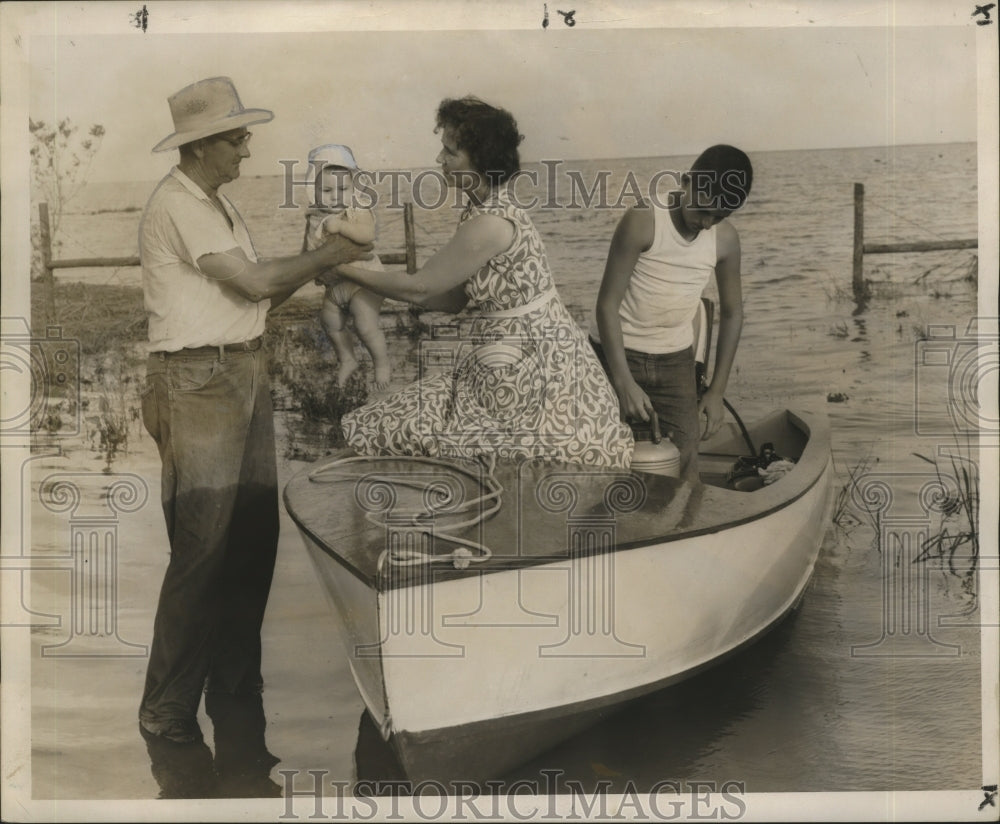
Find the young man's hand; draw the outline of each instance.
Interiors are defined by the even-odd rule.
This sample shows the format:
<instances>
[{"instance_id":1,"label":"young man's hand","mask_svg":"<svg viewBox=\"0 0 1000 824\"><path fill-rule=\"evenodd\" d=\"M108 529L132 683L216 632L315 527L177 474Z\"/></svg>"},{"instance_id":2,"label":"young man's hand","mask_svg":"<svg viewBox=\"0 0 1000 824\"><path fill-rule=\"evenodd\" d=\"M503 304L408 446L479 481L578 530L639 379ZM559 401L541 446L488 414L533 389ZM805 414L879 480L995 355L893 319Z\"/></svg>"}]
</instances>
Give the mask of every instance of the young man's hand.
<instances>
[{"instance_id":1,"label":"young man's hand","mask_svg":"<svg viewBox=\"0 0 1000 824\"><path fill-rule=\"evenodd\" d=\"M623 375L620 381L621 386L615 386L615 390L619 400L620 412L623 421L634 420L640 420L648 422L653 411L653 406L648 396L639 386L631 375Z\"/></svg>"},{"instance_id":2,"label":"young man's hand","mask_svg":"<svg viewBox=\"0 0 1000 824\"><path fill-rule=\"evenodd\" d=\"M710 386L699 400L699 416L704 413L706 418L702 434L702 440L709 438L717 432L723 423L725 411L723 400L721 393L715 393Z\"/></svg>"}]
</instances>

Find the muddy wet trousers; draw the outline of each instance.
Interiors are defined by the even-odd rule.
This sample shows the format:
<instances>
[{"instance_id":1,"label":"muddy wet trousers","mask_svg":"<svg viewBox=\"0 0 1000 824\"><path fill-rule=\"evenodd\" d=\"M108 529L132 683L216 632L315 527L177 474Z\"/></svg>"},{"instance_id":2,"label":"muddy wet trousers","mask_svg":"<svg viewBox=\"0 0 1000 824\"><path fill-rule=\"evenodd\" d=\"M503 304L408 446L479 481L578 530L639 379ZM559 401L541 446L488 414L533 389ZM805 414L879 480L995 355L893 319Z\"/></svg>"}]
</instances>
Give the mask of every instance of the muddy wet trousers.
<instances>
[{"instance_id":1,"label":"muddy wet trousers","mask_svg":"<svg viewBox=\"0 0 1000 824\"><path fill-rule=\"evenodd\" d=\"M228 351L214 347L151 354L147 364L147 379L142 398L143 423L157 445L162 463L162 503L171 553L159 597L153 636L139 718L154 726L170 721L194 722L203 689L244 696L262 690L260 632L272 578L278 540L278 496L274 427L266 354L259 346L256 350Z\"/></svg>"}]
</instances>

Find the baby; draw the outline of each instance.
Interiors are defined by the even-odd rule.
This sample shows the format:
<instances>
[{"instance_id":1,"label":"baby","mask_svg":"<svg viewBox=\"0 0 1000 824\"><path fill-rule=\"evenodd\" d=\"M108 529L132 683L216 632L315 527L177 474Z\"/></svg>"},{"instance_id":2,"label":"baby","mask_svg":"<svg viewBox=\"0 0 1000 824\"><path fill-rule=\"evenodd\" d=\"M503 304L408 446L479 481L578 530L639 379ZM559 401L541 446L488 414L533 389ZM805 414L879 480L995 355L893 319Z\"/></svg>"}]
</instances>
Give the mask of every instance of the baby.
<instances>
[{"instance_id":1,"label":"baby","mask_svg":"<svg viewBox=\"0 0 1000 824\"><path fill-rule=\"evenodd\" d=\"M358 207L354 202L354 177L359 169L350 148L342 145L329 144L310 150L307 178L314 186L313 201L307 213L304 248L310 251L321 246L329 235L340 234L357 243L372 243L377 230L371 209ZM353 317L355 331L372 356L375 388L384 392L389 385L391 370L385 337L379 325L382 297L344 279L322 282L326 287L320 320L339 357L338 385L342 387L359 366L354 350L354 341L347 327L348 314ZM359 261L357 265L367 268L381 270L382 266L377 256L369 261Z\"/></svg>"}]
</instances>

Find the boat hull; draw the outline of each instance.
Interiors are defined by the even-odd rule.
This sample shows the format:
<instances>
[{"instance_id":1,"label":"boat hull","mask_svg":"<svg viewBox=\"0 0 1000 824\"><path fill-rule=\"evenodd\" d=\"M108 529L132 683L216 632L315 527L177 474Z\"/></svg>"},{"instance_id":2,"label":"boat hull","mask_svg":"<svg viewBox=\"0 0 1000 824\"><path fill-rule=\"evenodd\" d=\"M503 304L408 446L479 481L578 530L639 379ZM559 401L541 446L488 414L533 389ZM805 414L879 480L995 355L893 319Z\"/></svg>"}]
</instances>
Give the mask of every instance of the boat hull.
<instances>
[{"instance_id":1,"label":"boat hull","mask_svg":"<svg viewBox=\"0 0 1000 824\"><path fill-rule=\"evenodd\" d=\"M391 566L368 581L310 529L302 530L315 566L340 617L344 646L365 705L411 779L479 781L500 774L588 726L622 703L689 677L758 639L800 601L812 573L830 507L829 443L798 416L787 419L806 431L800 476L780 495L774 488L751 494L710 489L693 502L688 487L672 481L670 504L662 508L648 500L630 512L577 504L555 513L527 506L519 494L497 517L507 514L521 542L505 564L456 576L431 565L405 570L405 580L393 580ZM696 514L706 508L728 507L728 519L714 520ZM655 525L646 528L630 519L644 519ZM536 488L550 477L532 476Z\"/></svg>"}]
</instances>

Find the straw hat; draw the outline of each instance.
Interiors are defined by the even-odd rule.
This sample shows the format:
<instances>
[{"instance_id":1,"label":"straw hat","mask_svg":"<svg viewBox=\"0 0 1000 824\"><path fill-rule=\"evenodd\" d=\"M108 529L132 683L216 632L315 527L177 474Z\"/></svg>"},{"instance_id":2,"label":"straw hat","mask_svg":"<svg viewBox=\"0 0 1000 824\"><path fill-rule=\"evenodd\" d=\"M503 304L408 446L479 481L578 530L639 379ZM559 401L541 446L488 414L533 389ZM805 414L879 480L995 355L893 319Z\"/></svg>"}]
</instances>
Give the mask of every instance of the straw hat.
<instances>
[{"instance_id":1,"label":"straw hat","mask_svg":"<svg viewBox=\"0 0 1000 824\"><path fill-rule=\"evenodd\" d=\"M162 152L202 138L239 128L272 120L274 116L270 110L244 108L230 77L215 77L199 81L184 88L168 98L175 131L153 148L152 152Z\"/></svg>"}]
</instances>

